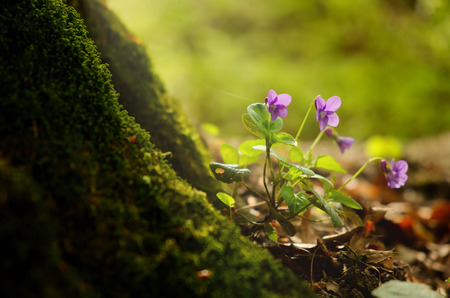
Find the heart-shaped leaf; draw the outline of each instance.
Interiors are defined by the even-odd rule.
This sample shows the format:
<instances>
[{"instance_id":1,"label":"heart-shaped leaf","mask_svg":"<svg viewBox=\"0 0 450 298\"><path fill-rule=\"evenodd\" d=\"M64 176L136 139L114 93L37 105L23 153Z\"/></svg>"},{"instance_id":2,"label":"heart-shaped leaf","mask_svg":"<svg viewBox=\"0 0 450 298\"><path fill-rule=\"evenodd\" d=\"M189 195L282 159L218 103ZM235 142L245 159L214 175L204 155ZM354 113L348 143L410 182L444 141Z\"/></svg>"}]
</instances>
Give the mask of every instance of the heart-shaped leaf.
<instances>
[{"instance_id":1,"label":"heart-shaped leaf","mask_svg":"<svg viewBox=\"0 0 450 298\"><path fill-rule=\"evenodd\" d=\"M232 146L228 144L223 144L220 146L220 150L222 157L223 161L227 164L234 164L238 163L239 157L239 153L237 149Z\"/></svg>"},{"instance_id":2,"label":"heart-shaped leaf","mask_svg":"<svg viewBox=\"0 0 450 298\"><path fill-rule=\"evenodd\" d=\"M331 197L333 200L334 201L339 202L346 206L351 208L356 209L362 210L363 209L361 205L356 201L350 197L338 191L334 190L332 190L331 193Z\"/></svg>"},{"instance_id":3,"label":"heart-shaped leaf","mask_svg":"<svg viewBox=\"0 0 450 298\"><path fill-rule=\"evenodd\" d=\"M296 146L297 144L297 143L294 138L290 134L282 132L275 134L274 140L272 141L292 146Z\"/></svg>"},{"instance_id":4,"label":"heart-shaped leaf","mask_svg":"<svg viewBox=\"0 0 450 298\"><path fill-rule=\"evenodd\" d=\"M265 145L266 143L264 139L252 139L254 140L249 140L244 142L239 146L238 150L244 154L250 156L256 156L262 153L261 151L253 148L254 146L261 145Z\"/></svg>"},{"instance_id":5,"label":"heart-shaped leaf","mask_svg":"<svg viewBox=\"0 0 450 298\"><path fill-rule=\"evenodd\" d=\"M245 168L246 166L250 164L257 163L258 161L258 157L256 156L250 156L243 154L240 151L239 153L239 159L238 163L241 168Z\"/></svg>"},{"instance_id":6,"label":"heart-shaped leaf","mask_svg":"<svg viewBox=\"0 0 450 298\"><path fill-rule=\"evenodd\" d=\"M247 111L250 116L254 122L265 134L266 135L268 135L269 129L269 121L270 121L269 117L270 117L265 105L261 103L256 103L252 104L247 107Z\"/></svg>"},{"instance_id":7,"label":"heart-shaped leaf","mask_svg":"<svg viewBox=\"0 0 450 298\"><path fill-rule=\"evenodd\" d=\"M277 158L279 160L283 160L285 159L282 155L275 151L271 148L270 150L270 154ZM266 152L266 146L262 145L257 145L253 147L253 149L258 150L264 152Z\"/></svg>"},{"instance_id":8,"label":"heart-shaped leaf","mask_svg":"<svg viewBox=\"0 0 450 298\"><path fill-rule=\"evenodd\" d=\"M291 172L292 178L295 179L298 177L302 176L311 177L315 175L315 173L311 170L309 168L303 167L299 165L294 164L280 160L281 164L282 164L288 168Z\"/></svg>"},{"instance_id":9,"label":"heart-shaped leaf","mask_svg":"<svg viewBox=\"0 0 450 298\"><path fill-rule=\"evenodd\" d=\"M266 136L269 136L269 132L277 132L282 129L283 125L283 120L279 117L274 121L270 121L270 114L266 108L265 104L259 103L255 103L247 106L247 111L250 116L253 120L256 125L264 132Z\"/></svg>"},{"instance_id":10,"label":"heart-shaped leaf","mask_svg":"<svg viewBox=\"0 0 450 298\"><path fill-rule=\"evenodd\" d=\"M294 193L294 189L290 186L284 186L281 190L281 195L287 204L291 215L296 215L302 210L306 210L306 207L311 203L308 197L305 193L300 193L296 194Z\"/></svg>"},{"instance_id":11,"label":"heart-shaped leaf","mask_svg":"<svg viewBox=\"0 0 450 298\"><path fill-rule=\"evenodd\" d=\"M314 175L307 178L317 179L321 181L326 191L327 192L331 191L334 187L334 184L328 179L318 174L314 174Z\"/></svg>"},{"instance_id":12,"label":"heart-shaped leaf","mask_svg":"<svg viewBox=\"0 0 450 298\"><path fill-rule=\"evenodd\" d=\"M372 291L372 295L379 298L383 297L410 298L408 297L421 298L441 298L446 297L433 290L426 285L425 284L408 282L404 281L392 280L385 283L380 286Z\"/></svg>"},{"instance_id":13,"label":"heart-shaped leaf","mask_svg":"<svg viewBox=\"0 0 450 298\"><path fill-rule=\"evenodd\" d=\"M227 194L223 192L220 192L215 195L224 203L224 204L231 208L232 207L234 206L235 202L234 198Z\"/></svg>"},{"instance_id":14,"label":"heart-shaped leaf","mask_svg":"<svg viewBox=\"0 0 450 298\"><path fill-rule=\"evenodd\" d=\"M244 113L242 116L242 121L247 130L254 135L259 138L265 138L265 134L263 130L256 124L252 118L248 113Z\"/></svg>"},{"instance_id":15,"label":"heart-shaped leaf","mask_svg":"<svg viewBox=\"0 0 450 298\"><path fill-rule=\"evenodd\" d=\"M249 177L251 172L249 169L240 169L238 164L224 164L214 162L210 163L210 167L216 179L222 182L227 183L239 182L243 181Z\"/></svg>"},{"instance_id":16,"label":"heart-shaped leaf","mask_svg":"<svg viewBox=\"0 0 450 298\"><path fill-rule=\"evenodd\" d=\"M281 130L283 126L283 122L282 118L278 117L275 121L270 121L269 126L269 131L273 132L277 132Z\"/></svg>"},{"instance_id":17,"label":"heart-shaped leaf","mask_svg":"<svg viewBox=\"0 0 450 298\"><path fill-rule=\"evenodd\" d=\"M290 150L290 156L289 160L293 162L302 162L304 154L303 154L302 150L295 146L292 146Z\"/></svg>"},{"instance_id":18,"label":"heart-shaped leaf","mask_svg":"<svg viewBox=\"0 0 450 298\"><path fill-rule=\"evenodd\" d=\"M343 222L337 213L331 205L321 196L311 187L307 188L314 196L317 200L316 204L315 205L321 209L323 209L330 217L334 226L337 227L341 227L345 224Z\"/></svg>"},{"instance_id":19,"label":"heart-shaped leaf","mask_svg":"<svg viewBox=\"0 0 450 298\"><path fill-rule=\"evenodd\" d=\"M342 167L335 159L330 156L326 155L319 155L316 160L314 167L336 172L342 173L346 173L348 172L344 169Z\"/></svg>"}]
</instances>

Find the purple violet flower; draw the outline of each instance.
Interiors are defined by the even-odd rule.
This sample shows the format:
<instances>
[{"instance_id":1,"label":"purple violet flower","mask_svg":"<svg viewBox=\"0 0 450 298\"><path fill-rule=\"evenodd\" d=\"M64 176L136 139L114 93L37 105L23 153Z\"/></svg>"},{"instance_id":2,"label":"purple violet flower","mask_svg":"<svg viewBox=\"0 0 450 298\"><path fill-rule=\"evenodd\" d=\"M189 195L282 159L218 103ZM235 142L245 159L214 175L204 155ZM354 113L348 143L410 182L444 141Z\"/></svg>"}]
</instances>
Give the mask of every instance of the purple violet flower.
<instances>
[{"instance_id":1,"label":"purple violet flower","mask_svg":"<svg viewBox=\"0 0 450 298\"><path fill-rule=\"evenodd\" d=\"M346 151L344 150L350 149L355 141L353 138L349 137L341 137L338 135L333 133L332 129L326 129L325 132L329 138L335 140L342 154Z\"/></svg>"},{"instance_id":2,"label":"purple violet flower","mask_svg":"<svg viewBox=\"0 0 450 298\"><path fill-rule=\"evenodd\" d=\"M283 118L287 116L287 107L290 103L292 99L290 95L286 94L281 94L277 95L275 91L272 89L268 92L268 96L265 99L265 103L271 115L271 121L275 121L278 117Z\"/></svg>"},{"instance_id":3,"label":"purple violet flower","mask_svg":"<svg viewBox=\"0 0 450 298\"><path fill-rule=\"evenodd\" d=\"M408 169L408 164L406 161L402 160L395 162L395 159L393 159L389 168L387 164L386 160L382 160L380 163L381 168L384 173L385 176L387 181L387 185L391 188L399 188L403 186L408 178L407 174L406 173Z\"/></svg>"},{"instance_id":4,"label":"purple violet flower","mask_svg":"<svg viewBox=\"0 0 450 298\"><path fill-rule=\"evenodd\" d=\"M353 138L349 137L341 137L337 136L336 139L336 141L339 147L342 154L344 153L346 149L350 149L355 141Z\"/></svg>"},{"instance_id":5,"label":"purple violet flower","mask_svg":"<svg viewBox=\"0 0 450 298\"><path fill-rule=\"evenodd\" d=\"M320 130L324 130L327 125L334 127L338 125L339 121L339 117L335 112L340 108L341 102L340 98L336 96L329 98L326 102L321 96L317 96L315 100L315 106L317 110L316 119L319 123Z\"/></svg>"}]
</instances>

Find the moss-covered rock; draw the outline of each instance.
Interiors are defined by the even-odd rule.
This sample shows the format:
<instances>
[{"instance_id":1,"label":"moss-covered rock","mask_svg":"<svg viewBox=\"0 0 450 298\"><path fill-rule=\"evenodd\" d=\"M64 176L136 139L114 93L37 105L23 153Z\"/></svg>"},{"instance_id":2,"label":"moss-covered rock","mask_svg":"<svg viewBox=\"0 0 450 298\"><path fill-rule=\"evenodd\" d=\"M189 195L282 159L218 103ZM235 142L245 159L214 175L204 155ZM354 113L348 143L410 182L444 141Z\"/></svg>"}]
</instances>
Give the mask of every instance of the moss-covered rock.
<instances>
[{"instance_id":1,"label":"moss-covered rock","mask_svg":"<svg viewBox=\"0 0 450 298\"><path fill-rule=\"evenodd\" d=\"M160 151L149 141L150 137L119 105L109 71L101 61L97 49L88 37L82 21L76 11L57 0L5 0L0 11L0 240L4 249L0 266L0 297L185 297L202 296L215 297L310 296L308 288L287 269L273 260L270 255L241 236L238 229L211 207L204 195L176 176ZM196 273L205 269L209 273L199 277Z\"/></svg>"},{"instance_id":2,"label":"moss-covered rock","mask_svg":"<svg viewBox=\"0 0 450 298\"><path fill-rule=\"evenodd\" d=\"M141 127L152 133L152 143L163 152L170 152L168 159L178 176L182 177L195 187L206 192L213 198L220 189L220 185L210 174L208 165L209 161L205 147L198 134L189 122L186 116L182 111L180 103L168 95L158 76L154 73L150 60L147 55L145 48L138 39L131 34L112 11L106 7L106 3L101 0L69 0L68 3L74 7L84 18L89 34L99 48L102 61L106 62L112 74L112 82L116 91L120 94L119 101Z\"/></svg>"}]
</instances>

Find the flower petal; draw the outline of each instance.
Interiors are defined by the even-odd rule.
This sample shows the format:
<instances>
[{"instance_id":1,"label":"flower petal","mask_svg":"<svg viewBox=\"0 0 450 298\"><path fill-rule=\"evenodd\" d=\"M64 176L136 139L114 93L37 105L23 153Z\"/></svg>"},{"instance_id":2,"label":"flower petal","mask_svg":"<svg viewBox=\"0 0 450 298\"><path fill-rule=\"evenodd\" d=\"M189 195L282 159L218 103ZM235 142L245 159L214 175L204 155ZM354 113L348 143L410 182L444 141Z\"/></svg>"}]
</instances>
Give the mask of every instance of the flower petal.
<instances>
[{"instance_id":1,"label":"flower petal","mask_svg":"<svg viewBox=\"0 0 450 298\"><path fill-rule=\"evenodd\" d=\"M277 117L277 113L276 108L274 105L270 105L268 108L268 110L271 115L271 121L275 121Z\"/></svg>"},{"instance_id":2,"label":"flower petal","mask_svg":"<svg viewBox=\"0 0 450 298\"><path fill-rule=\"evenodd\" d=\"M400 188L402 185L395 180L393 179L389 179L388 177L387 183L388 187L395 189Z\"/></svg>"},{"instance_id":3,"label":"flower petal","mask_svg":"<svg viewBox=\"0 0 450 298\"><path fill-rule=\"evenodd\" d=\"M341 105L341 101L339 97L337 96L333 96L328 99L326 103L326 106L325 110L327 111L331 111L336 112L334 111L338 110Z\"/></svg>"},{"instance_id":4,"label":"flower petal","mask_svg":"<svg viewBox=\"0 0 450 298\"><path fill-rule=\"evenodd\" d=\"M403 160L398 160L400 161L395 162L393 166L392 165L392 170L403 174L407 172L408 168L408 164L407 162Z\"/></svg>"},{"instance_id":5,"label":"flower petal","mask_svg":"<svg viewBox=\"0 0 450 298\"><path fill-rule=\"evenodd\" d=\"M267 100L269 105L270 105L274 104L277 100L276 101L277 97L277 93L272 89L270 89L268 93Z\"/></svg>"},{"instance_id":6,"label":"flower petal","mask_svg":"<svg viewBox=\"0 0 450 298\"><path fill-rule=\"evenodd\" d=\"M319 128L321 131L325 129L328 123L328 117L326 116L322 118L320 118L318 119L319 123Z\"/></svg>"},{"instance_id":7,"label":"flower petal","mask_svg":"<svg viewBox=\"0 0 450 298\"><path fill-rule=\"evenodd\" d=\"M286 107L282 105L278 105L277 103L276 108L276 115L281 118L285 118L286 117L288 112Z\"/></svg>"},{"instance_id":8,"label":"flower petal","mask_svg":"<svg viewBox=\"0 0 450 298\"><path fill-rule=\"evenodd\" d=\"M290 95L288 94L280 94L276 97L278 97L277 103L276 101L277 106L279 105L288 106L291 102L292 99Z\"/></svg>"},{"instance_id":9,"label":"flower petal","mask_svg":"<svg viewBox=\"0 0 450 298\"><path fill-rule=\"evenodd\" d=\"M271 113L271 121L275 121L276 120L278 116L277 117L276 112L272 112L274 113Z\"/></svg>"},{"instance_id":10,"label":"flower petal","mask_svg":"<svg viewBox=\"0 0 450 298\"><path fill-rule=\"evenodd\" d=\"M327 115L328 121L328 125L334 127L336 127L337 126L339 122L339 118L337 114L335 113Z\"/></svg>"},{"instance_id":11,"label":"flower petal","mask_svg":"<svg viewBox=\"0 0 450 298\"><path fill-rule=\"evenodd\" d=\"M339 137L340 142L346 145L346 146L350 146L356 141L353 138L349 137Z\"/></svg>"},{"instance_id":12,"label":"flower petal","mask_svg":"<svg viewBox=\"0 0 450 298\"><path fill-rule=\"evenodd\" d=\"M325 105L326 104L324 99L320 96L317 96L315 100L315 106L317 110L318 111L322 111L324 109Z\"/></svg>"},{"instance_id":13,"label":"flower petal","mask_svg":"<svg viewBox=\"0 0 450 298\"><path fill-rule=\"evenodd\" d=\"M337 143L342 154L343 152L344 154L345 150L350 149L355 141L353 138L349 137L339 137L335 140L337 140Z\"/></svg>"}]
</instances>

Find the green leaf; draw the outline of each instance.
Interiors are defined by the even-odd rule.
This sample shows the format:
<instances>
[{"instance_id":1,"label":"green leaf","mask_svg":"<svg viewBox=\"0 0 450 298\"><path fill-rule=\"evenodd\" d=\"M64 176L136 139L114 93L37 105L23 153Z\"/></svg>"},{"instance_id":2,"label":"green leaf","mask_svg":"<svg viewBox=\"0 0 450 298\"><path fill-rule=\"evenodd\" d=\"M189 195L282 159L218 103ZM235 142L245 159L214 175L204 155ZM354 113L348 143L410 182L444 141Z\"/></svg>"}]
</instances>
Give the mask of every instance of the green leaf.
<instances>
[{"instance_id":1,"label":"green leaf","mask_svg":"<svg viewBox=\"0 0 450 298\"><path fill-rule=\"evenodd\" d=\"M296 146L297 144L297 143L294 138L290 134L282 132L275 134L274 140L272 141L292 146Z\"/></svg>"},{"instance_id":2,"label":"green leaf","mask_svg":"<svg viewBox=\"0 0 450 298\"><path fill-rule=\"evenodd\" d=\"M222 182L227 183L239 182L244 180L250 176L251 171L248 169L239 169L239 165L233 164L225 164L213 162L210 163L210 167L216 179Z\"/></svg>"},{"instance_id":3,"label":"green leaf","mask_svg":"<svg viewBox=\"0 0 450 298\"><path fill-rule=\"evenodd\" d=\"M341 167L339 163L333 158L331 156L325 155L321 155L317 157L314 167L336 172L343 173L347 173L347 171Z\"/></svg>"},{"instance_id":4,"label":"green leaf","mask_svg":"<svg viewBox=\"0 0 450 298\"><path fill-rule=\"evenodd\" d=\"M267 235L269 239L276 243L278 242L278 237L276 232L270 224L265 224L264 227L264 231L266 235Z\"/></svg>"},{"instance_id":5,"label":"green leaf","mask_svg":"<svg viewBox=\"0 0 450 298\"><path fill-rule=\"evenodd\" d=\"M336 190L332 190L331 193L331 197L333 200L334 201L339 202L346 206L351 208L356 209L362 210L363 209L361 205L356 201L350 197Z\"/></svg>"},{"instance_id":6,"label":"green leaf","mask_svg":"<svg viewBox=\"0 0 450 298\"><path fill-rule=\"evenodd\" d=\"M244 113L242 116L242 121L247 130L254 135L259 138L265 138L265 134L263 130L260 129L258 125L256 125L256 124L248 113Z\"/></svg>"},{"instance_id":7,"label":"green leaf","mask_svg":"<svg viewBox=\"0 0 450 298\"><path fill-rule=\"evenodd\" d=\"M269 130L269 121L270 121L269 117L270 117L265 105L261 103L255 103L248 106L247 111L250 116L254 122L264 133L264 134L268 136Z\"/></svg>"},{"instance_id":8,"label":"green leaf","mask_svg":"<svg viewBox=\"0 0 450 298\"><path fill-rule=\"evenodd\" d=\"M279 160L283 161L286 159L282 155L275 151L271 148L270 150L270 154L277 158ZM253 149L258 150L264 152L266 152L266 146L262 145L257 145L253 147Z\"/></svg>"},{"instance_id":9,"label":"green leaf","mask_svg":"<svg viewBox=\"0 0 450 298\"><path fill-rule=\"evenodd\" d=\"M307 206L311 203L308 197L305 193L300 193L296 194L294 193L294 189L290 186L284 186L281 190L281 195L287 204L291 215L295 215L299 213L302 209L306 209Z\"/></svg>"},{"instance_id":10,"label":"green leaf","mask_svg":"<svg viewBox=\"0 0 450 298\"><path fill-rule=\"evenodd\" d=\"M292 223L282 215L275 210L271 205L272 204L268 204L269 208L274 219L278 221L282 227L289 236L293 236L296 234L296 230Z\"/></svg>"},{"instance_id":11,"label":"green leaf","mask_svg":"<svg viewBox=\"0 0 450 298\"><path fill-rule=\"evenodd\" d=\"M318 200L315 205L321 209L323 209L319 207L323 207L324 210L330 217L334 226L337 227L342 227L344 224L337 213L332 206L313 189L314 188L309 187L308 190L313 193L315 198ZM320 205L316 205L318 203Z\"/></svg>"},{"instance_id":12,"label":"green leaf","mask_svg":"<svg viewBox=\"0 0 450 298\"><path fill-rule=\"evenodd\" d=\"M239 157L239 153L237 149L232 146L228 144L223 144L220 146L220 150L222 157L223 161L228 164L234 164L238 163Z\"/></svg>"},{"instance_id":13,"label":"green leaf","mask_svg":"<svg viewBox=\"0 0 450 298\"><path fill-rule=\"evenodd\" d=\"M303 167L299 165L294 164L280 160L280 162L284 165L289 168L290 171L292 171L291 175L293 176L293 179L295 179L304 175L309 178L315 175L315 173L311 170L309 168Z\"/></svg>"},{"instance_id":14,"label":"green leaf","mask_svg":"<svg viewBox=\"0 0 450 298\"><path fill-rule=\"evenodd\" d=\"M302 162L304 154L303 154L302 150L295 146L294 146L292 147L291 148L290 161L295 162Z\"/></svg>"},{"instance_id":15,"label":"green leaf","mask_svg":"<svg viewBox=\"0 0 450 298\"><path fill-rule=\"evenodd\" d=\"M402 298L408 298L412 297L417 298L443 298L444 296L434 291L425 284L408 282L395 280L390 281L385 283L380 286L372 291L372 295L376 297L383 298L391 297Z\"/></svg>"},{"instance_id":16,"label":"green leaf","mask_svg":"<svg viewBox=\"0 0 450 298\"><path fill-rule=\"evenodd\" d=\"M250 156L243 154L240 151L239 153L239 158L238 165L243 168L250 164L257 163L258 161L258 157L256 156Z\"/></svg>"},{"instance_id":17,"label":"green leaf","mask_svg":"<svg viewBox=\"0 0 450 298\"><path fill-rule=\"evenodd\" d=\"M314 174L314 175L307 178L317 179L321 181L323 185L327 192L331 191L334 187L334 184L328 179L323 176L322 176L318 174Z\"/></svg>"},{"instance_id":18,"label":"green leaf","mask_svg":"<svg viewBox=\"0 0 450 298\"><path fill-rule=\"evenodd\" d=\"M254 122L264 133L268 137L270 132L277 132L282 129L283 125L283 120L279 117L274 121L270 121L270 114L267 110L265 104L259 103L255 103L248 106L247 111L250 116Z\"/></svg>"},{"instance_id":19,"label":"green leaf","mask_svg":"<svg viewBox=\"0 0 450 298\"><path fill-rule=\"evenodd\" d=\"M277 220L282 227L289 236L293 236L296 234L296 230L292 223L282 215L276 211L270 202L266 201L266 203L270 211L270 213L273 219Z\"/></svg>"},{"instance_id":20,"label":"green leaf","mask_svg":"<svg viewBox=\"0 0 450 298\"><path fill-rule=\"evenodd\" d=\"M252 139L254 140L249 140L244 142L239 146L238 150L244 154L245 155L253 157L258 155L261 154L261 151L253 148L254 146L261 145L265 145L266 143L265 139Z\"/></svg>"},{"instance_id":21,"label":"green leaf","mask_svg":"<svg viewBox=\"0 0 450 298\"><path fill-rule=\"evenodd\" d=\"M281 130L283 126L283 122L282 118L278 117L275 121L270 121L269 127L269 131L273 132L277 132Z\"/></svg>"},{"instance_id":22,"label":"green leaf","mask_svg":"<svg viewBox=\"0 0 450 298\"><path fill-rule=\"evenodd\" d=\"M215 195L224 203L224 204L231 208L232 207L234 206L235 202L234 198L227 194L222 192L220 192Z\"/></svg>"}]
</instances>

